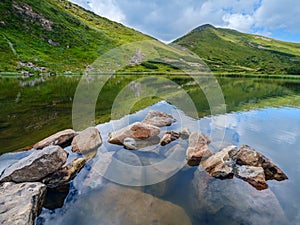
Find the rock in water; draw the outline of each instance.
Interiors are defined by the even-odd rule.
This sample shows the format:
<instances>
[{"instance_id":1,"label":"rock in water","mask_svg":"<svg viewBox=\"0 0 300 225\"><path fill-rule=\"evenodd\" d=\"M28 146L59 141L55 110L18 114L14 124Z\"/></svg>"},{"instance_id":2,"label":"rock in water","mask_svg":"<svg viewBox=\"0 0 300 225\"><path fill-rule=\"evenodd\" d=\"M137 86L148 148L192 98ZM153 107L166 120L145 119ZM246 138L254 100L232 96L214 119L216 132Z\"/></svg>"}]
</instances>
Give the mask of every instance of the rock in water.
<instances>
[{"instance_id":1,"label":"rock in water","mask_svg":"<svg viewBox=\"0 0 300 225\"><path fill-rule=\"evenodd\" d=\"M271 161L266 157L247 145L243 145L237 153L235 157L236 157L236 160L237 164L241 165L245 165L257 167L263 167L266 179L267 180L275 180L280 181L284 180L288 178L283 171L279 168Z\"/></svg>"},{"instance_id":2,"label":"rock in water","mask_svg":"<svg viewBox=\"0 0 300 225\"><path fill-rule=\"evenodd\" d=\"M160 143L163 147L164 146L172 142L173 141L177 140L180 136L180 134L174 131L168 131L166 132L165 132L161 140L160 139Z\"/></svg>"},{"instance_id":3,"label":"rock in water","mask_svg":"<svg viewBox=\"0 0 300 225\"><path fill-rule=\"evenodd\" d=\"M0 187L0 194L1 198L0 203L0 224L7 225L33 225L36 217L41 211L46 191L46 185L39 183L25 183L17 184L10 182L6 182L8 183L3 183Z\"/></svg>"},{"instance_id":4,"label":"rock in water","mask_svg":"<svg viewBox=\"0 0 300 225\"><path fill-rule=\"evenodd\" d=\"M147 114L146 118L141 122L147 124L148 124L159 127L169 126L176 121L173 117L174 116L161 112L152 110Z\"/></svg>"},{"instance_id":5,"label":"rock in water","mask_svg":"<svg viewBox=\"0 0 300 225\"><path fill-rule=\"evenodd\" d=\"M234 174L233 169L234 163L231 157L235 154L237 150L237 146L230 146L228 147L221 150L221 151L214 154L207 159L201 162L201 165L205 171L206 171L212 176L218 178L226 178L230 177L232 178Z\"/></svg>"},{"instance_id":6,"label":"rock in water","mask_svg":"<svg viewBox=\"0 0 300 225\"><path fill-rule=\"evenodd\" d=\"M10 167L6 168L0 178L0 182L5 182L10 181L18 183L23 182L29 182L38 181L61 168L67 160L68 154L65 150L58 146L49 146L40 151L34 151L33 153L11 165Z\"/></svg>"},{"instance_id":7,"label":"rock in water","mask_svg":"<svg viewBox=\"0 0 300 225\"><path fill-rule=\"evenodd\" d=\"M88 159L82 158L78 158L74 160L66 166L60 169L53 174L51 174L45 178L43 179L43 183L47 184L48 187L53 188L63 185L69 182L82 168L85 164L87 160Z\"/></svg>"},{"instance_id":8,"label":"rock in water","mask_svg":"<svg viewBox=\"0 0 300 225\"><path fill-rule=\"evenodd\" d=\"M258 191L243 181L235 178L224 180L216 179L212 177L208 178L206 172L198 169L194 174L194 178L192 182L193 194L191 200L191 205L195 216L195 220L200 224L229 225L239 225L243 224L252 225L289 224L284 212L273 192L269 189ZM208 223L207 218L211 218Z\"/></svg>"},{"instance_id":9,"label":"rock in water","mask_svg":"<svg viewBox=\"0 0 300 225\"><path fill-rule=\"evenodd\" d=\"M69 211L67 211L63 219L62 224L77 224L92 225L97 224L101 225L114 224L130 225L137 224L150 224L154 225L158 224L171 225L190 225L191 223L189 218L183 209L176 205L170 202L161 200L148 194L146 194L138 190L118 186L113 184L109 184L103 189L93 192L86 196L82 196L77 202L73 203Z\"/></svg>"},{"instance_id":10,"label":"rock in water","mask_svg":"<svg viewBox=\"0 0 300 225\"><path fill-rule=\"evenodd\" d=\"M114 144L123 145L124 139L127 138L142 139L146 139L151 137L156 136L160 133L160 128L149 124L145 124L140 122L136 122L126 127L114 132L110 133L108 142Z\"/></svg>"},{"instance_id":11,"label":"rock in water","mask_svg":"<svg viewBox=\"0 0 300 225\"><path fill-rule=\"evenodd\" d=\"M61 131L50 136L40 141L33 146L33 148L38 149L42 149L48 146L53 145L58 145L62 147L66 147L71 144L72 139L73 139L76 134L77 133L73 130L71 129L68 129Z\"/></svg>"},{"instance_id":12,"label":"rock in water","mask_svg":"<svg viewBox=\"0 0 300 225\"><path fill-rule=\"evenodd\" d=\"M201 132L200 131L198 132L192 133L189 138L189 145L186 154L186 159L188 160L188 164L192 166L198 166L200 163L200 161L205 159L213 155L213 152L209 149L208 144L210 143L210 139L205 135Z\"/></svg>"},{"instance_id":13,"label":"rock in water","mask_svg":"<svg viewBox=\"0 0 300 225\"><path fill-rule=\"evenodd\" d=\"M85 157L90 158L94 158L97 153L97 148L102 144L102 140L99 132L98 129L97 129L93 127L89 127L81 132L75 137L74 138L72 142L72 151L74 152L83 154Z\"/></svg>"},{"instance_id":14,"label":"rock in water","mask_svg":"<svg viewBox=\"0 0 300 225\"><path fill-rule=\"evenodd\" d=\"M241 179L242 179L250 184L254 187L259 190L263 190L268 188L268 184L266 183L264 171L262 167L244 166L238 166L237 169L236 176Z\"/></svg>"}]
</instances>

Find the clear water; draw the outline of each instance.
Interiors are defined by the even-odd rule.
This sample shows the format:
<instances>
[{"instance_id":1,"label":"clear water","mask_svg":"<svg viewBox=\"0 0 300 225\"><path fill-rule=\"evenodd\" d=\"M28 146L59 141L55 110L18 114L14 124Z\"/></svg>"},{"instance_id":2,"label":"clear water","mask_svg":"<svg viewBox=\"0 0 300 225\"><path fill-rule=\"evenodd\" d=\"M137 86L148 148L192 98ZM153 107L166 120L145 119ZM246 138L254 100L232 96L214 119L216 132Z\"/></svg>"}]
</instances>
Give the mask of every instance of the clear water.
<instances>
[{"instance_id":1,"label":"clear water","mask_svg":"<svg viewBox=\"0 0 300 225\"><path fill-rule=\"evenodd\" d=\"M194 99L198 104L199 118L193 118L175 106L164 101L160 101L151 106L118 120L96 126L101 132L104 143L98 150L96 158L90 160L72 182L66 187L49 193L46 204L41 214L37 219L36 224L155 224L165 220L161 219L163 215L150 223L147 218L157 218L157 213L148 203L145 196L140 198L136 196L136 192L143 192L181 208L189 218L192 224L198 225L233 224L300 224L300 180L299 176L300 168L299 164L300 156L300 106L299 102L300 84L294 81L235 79L221 78L219 82L224 93L227 106L228 113L210 116L207 108L200 106L201 99L199 95L194 95ZM192 131L200 130L212 138L211 148L217 151L223 145L233 144L239 147L243 144L249 145L269 158L285 172L290 179L282 182L268 181L269 189L264 191L258 191L246 183L238 179L226 180L219 180L209 177L198 167L189 167L185 165L183 150L175 159L182 162L180 169L171 176L167 176L160 183L144 186L137 186L152 178L134 171L125 170L117 164L112 163L108 169L108 174L103 175L97 164L104 154L119 152L113 156L114 163L119 161L134 166L141 166L154 165L164 161L166 157L165 153L177 144L186 147L186 141L178 140L164 147L150 146L140 151L128 151L119 146L112 145L106 142L108 133L129 123L142 120L151 108L173 114L178 121L172 125L161 130L178 130L182 127L187 127ZM120 182L121 177L121 183L132 182L135 186L121 186L127 190L132 188L135 192L125 191L129 196L124 195L123 189L117 189L112 202L104 196L109 195L106 190L111 184ZM25 156L31 152L19 153L15 156L11 154L3 154L0 158L1 169L16 160ZM1 132L10 131L11 123L8 127L1 126ZM20 133L16 134L22 140L22 126L19 125ZM189 80L182 79L176 82L186 84ZM191 88L188 93L200 92ZM58 126L63 120L56 119ZM23 118L26 123L29 117L16 117ZM177 219L175 215L171 216L166 214L165 217L172 217ZM9 146L9 142L4 141L5 145ZM132 205L121 205L130 202ZM63 113L60 118L66 118ZM3 115L1 121L6 121ZM73 157L69 146L68 150ZM44 129L48 127L47 122ZM27 140L26 134L23 138ZM128 84L130 80L124 82ZM137 220L129 219L133 217ZM140 184L138 178L141 178Z\"/></svg>"}]
</instances>

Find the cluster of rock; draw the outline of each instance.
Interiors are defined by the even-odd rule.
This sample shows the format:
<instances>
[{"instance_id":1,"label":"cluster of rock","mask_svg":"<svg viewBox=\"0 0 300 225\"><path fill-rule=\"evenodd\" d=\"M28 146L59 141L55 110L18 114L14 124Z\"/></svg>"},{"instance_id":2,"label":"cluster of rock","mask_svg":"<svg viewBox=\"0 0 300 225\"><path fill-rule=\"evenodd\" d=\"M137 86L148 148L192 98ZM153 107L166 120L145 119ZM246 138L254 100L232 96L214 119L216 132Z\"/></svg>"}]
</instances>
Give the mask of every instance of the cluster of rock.
<instances>
[{"instance_id":1,"label":"cluster of rock","mask_svg":"<svg viewBox=\"0 0 300 225\"><path fill-rule=\"evenodd\" d=\"M59 132L39 142L34 145L35 150L29 155L6 168L2 173L0 177L0 196L8 196L1 201L0 224L34 224L34 219L41 210L44 201L47 188L53 188L61 186L69 182L80 170L84 166L85 162L96 154L98 148L102 142L99 132L96 128L91 127L77 134L74 130L70 129ZM72 144L72 151L81 153L83 157L76 158L67 164L69 153L62 148Z\"/></svg>"},{"instance_id":2,"label":"cluster of rock","mask_svg":"<svg viewBox=\"0 0 300 225\"><path fill-rule=\"evenodd\" d=\"M201 165L203 169L213 177L221 179L230 179L235 176L249 183L258 190L263 190L268 188L267 180L273 180L282 181L288 178L281 169L266 157L249 146L244 145L239 149L235 146L229 146L215 153L210 149L208 145L211 141L207 136L200 132L197 132L190 135L189 144L186 155L189 165L196 166Z\"/></svg>"},{"instance_id":3,"label":"cluster of rock","mask_svg":"<svg viewBox=\"0 0 300 225\"><path fill-rule=\"evenodd\" d=\"M0 214L0 224L34 224L34 220L36 216L42 208L47 188L55 188L69 183L83 167L88 160L96 156L98 147L103 143L99 132L95 127L90 127L78 133L71 129L64 130L52 135L37 143L33 146L35 150L29 155L6 168L2 173L0 177L0 195L9 197L2 198ZM260 191L269 187L266 181L274 179L280 181L288 178L277 166L264 156L245 144L238 151L236 146L229 146L216 153L209 148L210 140L207 136L200 132L190 133L186 128L179 132L175 131L167 131L162 134L162 138L159 137L161 131L160 127L169 126L176 121L171 115L156 111L150 111L146 117L142 122L137 122L121 129L108 134L108 143L120 145L129 150L139 150L147 146L159 144L164 146L180 138L184 140L189 138L189 144L186 153L186 158L189 165L194 166L200 166L212 177L222 179L231 178L235 176L247 182ZM100 167L107 166L111 163L112 157L111 151L105 155L101 155L95 166ZM71 145L72 152L77 153L75 159L69 156L69 152L64 149L62 149ZM160 205L159 200L155 200L155 204ZM184 221L188 221L186 217L182 217ZM120 199L113 195L112 198ZM183 214L179 209L175 209L182 214ZM114 194L107 191L109 195ZM13 197L18 194L18 198ZM110 188L114 190L115 186ZM151 199L148 195L147 198Z\"/></svg>"}]
</instances>

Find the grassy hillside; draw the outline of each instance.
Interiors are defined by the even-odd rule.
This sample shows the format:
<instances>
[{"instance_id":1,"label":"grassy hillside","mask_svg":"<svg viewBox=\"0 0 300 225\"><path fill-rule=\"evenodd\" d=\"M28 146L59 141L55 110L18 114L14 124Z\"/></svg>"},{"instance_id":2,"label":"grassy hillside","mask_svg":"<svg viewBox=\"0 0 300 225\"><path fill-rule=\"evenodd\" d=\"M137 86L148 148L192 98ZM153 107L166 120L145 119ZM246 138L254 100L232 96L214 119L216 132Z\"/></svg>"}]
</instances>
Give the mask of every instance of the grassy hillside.
<instances>
[{"instance_id":1,"label":"grassy hillside","mask_svg":"<svg viewBox=\"0 0 300 225\"><path fill-rule=\"evenodd\" d=\"M115 22L109 21L65 0L0 0L0 72L28 70L26 71L37 72L44 69L48 71L60 72L67 71L82 71L99 56L111 49L124 43L152 39L149 37Z\"/></svg>"},{"instance_id":2,"label":"grassy hillside","mask_svg":"<svg viewBox=\"0 0 300 225\"><path fill-rule=\"evenodd\" d=\"M209 66L212 71L220 72L247 73L266 73L270 74L274 73L283 74L300 74L300 44L283 42L261 36L241 33L236 30L216 28L210 25L204 25L195 29L184 36L173 42L192 51L201 57Z\"/></svg>"}]
</instances>

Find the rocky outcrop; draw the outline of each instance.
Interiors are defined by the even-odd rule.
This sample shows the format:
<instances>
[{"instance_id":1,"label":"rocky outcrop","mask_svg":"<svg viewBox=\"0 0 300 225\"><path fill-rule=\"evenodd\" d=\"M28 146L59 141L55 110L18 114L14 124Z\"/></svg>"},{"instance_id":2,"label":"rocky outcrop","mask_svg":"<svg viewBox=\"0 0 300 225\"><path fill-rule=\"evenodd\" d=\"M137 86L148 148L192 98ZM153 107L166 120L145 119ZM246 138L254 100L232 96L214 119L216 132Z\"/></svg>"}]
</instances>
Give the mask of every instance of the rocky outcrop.
<instances>
[{"instance_id":1,"label":"rocky outcrop","mask_svg":"<svg viewBox=\"0 0 300 225\"><path fill-rule=\"evenodd\" d=\"M196 166L200 164L201 160L203 160L213 155L213 152L209 149L208 144L210 143L210 139L205 135L201 132L200 131L198 132L192 133L189 138L189 145L186 154L186 158L188 162L188 164L192 166Z\"/></svg>"},{"instance_id":2,"label":"rocky outcrop","mask_svg":"<svg viewBox=\"0 0 300 225\"><path fill-rule=\"evenodd\" d=\"M221 151L214 154L212 156L205 160L201 162L201 165L205 171L206 171L212 176L216 178L222 178L220 179L227 178L232 178L234 174L233 168L234 162L231 157L236 153L238 147L234 146L230 146L228 147L221 150Z\"/></svg>"},{"instance_id":3,"label":"rocky outcrop","mask_svg":"<svg viewBox=\"0 0 300 225\"><path fill-rule=\"evenodd\" d=\"M109 184L100 191L93 192L88 195L81 198L71 206L70 210L66 212L62 221L62 224L68 224L72 221L75 221L79 224L120 224L124 225L141 224L161 224L184 225L190 225L191 221L183 209L173 203L159 199L143 192L129 188L121 187L113 184ZM91 213L90 209L95 209L94 213Z\"/></svg>"},{"instance_id":4,"label":"rocky outcrop","mask_svg":"<svg viewBox=\"0 0 300 225\"><path fill-rule=\"evenodd\" d=\"M152 110L147 114L146 118L141 122L147 124L148 124L159 127L169 126L176 121L173 117L174 116L161 112Z\"/></svg>"},{"instance_id":5,"label":"rocky outcrop","mask_svg":"<svg viewBox=\"0 0 300 225\"><path fill-rule=\"evenodd\" d=\"M61 131L50 136L40 141L33 146L36 149L42 149L48 146L53 145L57 145L63 147L70 145L72 140L76 134L77 133L73 130L71 129L67 129L62 131Z\"/></svg>"},{"instance_id":6,"label":"rocky outcrop","mask_svg":"<svg viewBox=\"0 0 300 225\"><path fill-rule=\"evenodd\" d=\"M284 180L288 178L284 172L277 166L271 161L263 155L259 153L248 145L243 145L237 153L235 157L236 159L237 164L241 165L245 165L257 167L263 167L266 179L267 180L275 180L280 181Z\"/></svg>"},{"instance_id":7,"label":"rocky outcrop","mask_svg":"<svg viewBox=\"0 0 300 225\"><path fill-rule=\"evenodd\" d=\"M236 176L241 179L242 179L250 184L254 187L259 190L263 190L268 188L268 185L265 178L264 169L261 167L245 166L239 166L237 167Z\"/></svg>"},{"instance_id":8,"label":"rocky outcrop","mask_svg":"<svg viewBox=\"0 0 300 225\"><path fill-rule=\"evenodd\" d=\"M173 141L178 140L176 139L180 138L180 133L173 131L169 131L165 132L161 140L160 139L160 143L163 147L164 146L172 142Z\"/></svg>"},{"instance_id":9,"label":"rocky outcrop","mask_svg":"<svg viewBox=\"0 0 300 225\"><path fill-rule=\"evenodd\" d=\"M238 152L236 146L231 146L227 147L216 153L212 154L201 162L201 167L213 177L221 179L232 178L234 175L239 178L249 183L258 190L263 190L268 188L268 185L265 180L274 179L280 181L288 178L276 165L274 165L271 161L261 154L256 151L252 148L246 145L243 145Z\"/></svg>"},{"instance_id":10,"label":"rocky outcrop","mask_svg":"<svg viewBox=\"0 0 300 225\"><path fill-rule=\"evenodd\" d=\"M46 191L46 185L39 183L25 183L17 184L10 182L5 182L0 187L0 194L1 198L0 203L0 224L7 225L33 225L36 217L41 211Z\"/></svg>"},{"instance_id":11,"label":"rocky outcrop","mask_svg":"<svg viewBox=\"0 0 300 225\"><path fill-rule=\"evenodd\" d=\"M142 139L146 139L151 137L156 136L160 133L160 128L152 125L139 122L136 122L126 127L114 132L110 133L108 142L114 144L123 145L124 141L125 138Z\"/></svg>"},{"instance_id":12,"label":"rocky outcrop","mask_svg":"<svg viewBox=\"0 0 300 225\"><path fill-rule=\"evenodd\" d=\"M88 159L82 158L78 158L74 160L66 166L60 169L53 174L50 175L43 179L43 183L45 183L48 187L52 188L60 186L65 184L69 182L82 168L85 164L87 160Z\"/></svg>"},{"instance_id":13,"label":"rocky outcrop","mask_svg":"<svg viewBox=\"0 0 300 225\"><path fill-rule=\"evenodd\" d=\"M289 224L289 223L279 203L277 198L271 190L267 189L262 191L258 191L243 181L235 178L226 180L215 179L209 176L205 171L201 171L198 169L194 174L194 178L192 182L193 194L191 201L191 206L193 209L197 224L231 225L238 225L243 224L252 225ZM206 218L210 218L209 223L207 223Z\"/></svg>"},{"instance_id":14,"label":"rocky outcrop","mask_svg":"<svg viewBox=\"0 0 300 225\"><path fill-rule=\"evenodd\" d=\"M0 178L0 182L5 182L10 181L19 183L22 182L29 182L38 181L61 168L67 160L68 154L65 150L58 146L49 146L40 151L35 151L31 154L24 158L18 161L7 168L4 171Z\"/></svg>"},{"instance_id":15,"label":"rocky outcrop","mask_svg":"<svg viewBox=\"0 0 300 225\"><path fill-rule=\"evenodd\" d=\"M102 144L102 140L99 132L98 129L94 128L93 126L82 131L76 136L74 138L71 144L72 146L72 151L83 155L87 158L92 158L96 156L97 152L97 148Z\"/></svg>"}]
</instances>

